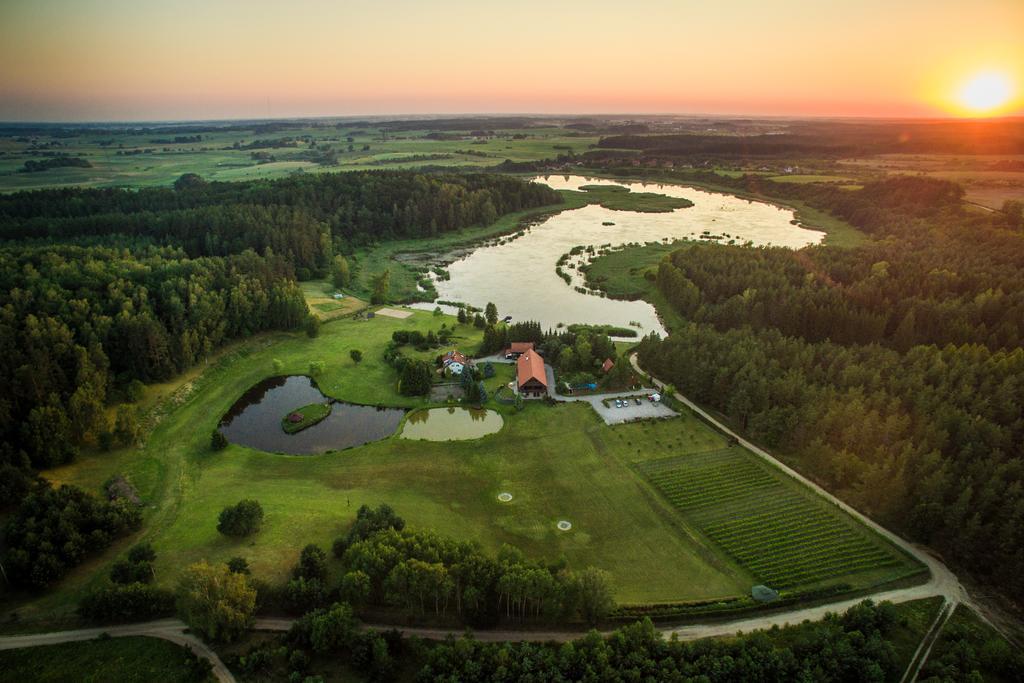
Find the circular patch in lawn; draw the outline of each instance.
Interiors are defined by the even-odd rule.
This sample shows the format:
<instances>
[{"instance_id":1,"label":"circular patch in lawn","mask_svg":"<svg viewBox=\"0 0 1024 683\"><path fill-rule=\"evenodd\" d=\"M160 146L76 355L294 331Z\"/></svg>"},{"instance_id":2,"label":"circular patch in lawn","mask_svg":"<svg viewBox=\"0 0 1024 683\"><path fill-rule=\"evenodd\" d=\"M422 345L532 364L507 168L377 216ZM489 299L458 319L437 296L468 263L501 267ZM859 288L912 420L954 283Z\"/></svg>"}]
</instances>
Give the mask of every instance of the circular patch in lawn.
<instances>
[{"instance_id":1,"label":"circular patch in lawn","mask_svg":"<svg viewBox=\"0 0 1024 683\"><path fill-rule=\"evenodd\" d=\"M564 532L572 529L572 525L569 521L565 520L560 520L557 524L557 529Z\"/></svg>"},{"instance_id":2,"label":"circular patch in lawn","mask_svg":"<svg viewBox=\"0 0 1024 683\"><path fill-rule=\"evenodd\" d=\"M501 492L497 497L500 502L507 503L512 501L513 497L511 493L505 492Z\"/></svg>"}]
</instances>

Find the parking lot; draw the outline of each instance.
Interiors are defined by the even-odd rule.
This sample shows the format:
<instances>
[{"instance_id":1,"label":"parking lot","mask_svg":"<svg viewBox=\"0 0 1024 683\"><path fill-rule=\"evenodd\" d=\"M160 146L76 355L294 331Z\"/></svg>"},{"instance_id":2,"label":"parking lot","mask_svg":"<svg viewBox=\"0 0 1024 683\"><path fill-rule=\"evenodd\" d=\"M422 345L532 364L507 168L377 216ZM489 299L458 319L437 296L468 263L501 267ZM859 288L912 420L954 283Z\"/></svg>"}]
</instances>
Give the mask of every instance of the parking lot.
<instances>
[{"instance_id":1,"label":"parking lot","mask_svg":"<svg viewBox=\"0 0 1024 683\"><path fill-rule=\"evenodd\" d=\"M610 425L645 419L674 417L678 414L662 402L653 402L643 398L638 406L631 396L635 394L624 394L617 397L613 395L603 394L601 395L568 397L564 396L557 396L558 400L565 401L581 401L588 402L605 422ZM624 407L616 407L615 402L616 398L624 399ZM609 401L610 405L605 405L605 401Z\"/></svg>"}]
</instances>

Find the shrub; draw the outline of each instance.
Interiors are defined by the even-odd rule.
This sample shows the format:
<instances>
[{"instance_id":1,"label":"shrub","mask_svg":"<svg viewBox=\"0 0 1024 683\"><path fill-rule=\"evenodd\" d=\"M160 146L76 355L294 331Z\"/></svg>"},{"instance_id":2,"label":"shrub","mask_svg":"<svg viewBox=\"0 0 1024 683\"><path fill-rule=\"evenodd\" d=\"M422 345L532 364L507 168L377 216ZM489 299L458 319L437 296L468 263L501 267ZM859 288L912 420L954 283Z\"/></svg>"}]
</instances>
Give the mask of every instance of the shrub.
<instances>
[{"instance_id":1,"label":"shrub","mask_svg":"<svg viewBox=\"0 0 1024 683\"><path fill-rule=\"evenodd\" d=\"M332 548L333 554L340 558L351 544L368 538L376 533L390 529L400 531L405 528L405 520L396 514L392 507L386 504L381 504L375 509L363 504L357 511L356 520L346 536L336 539Z\"/></svg>"},{"instance_id":2,"label":"shrub","mask_svg":"<svg viewBox=\"0 0 1024 683\"><path fill-rule=\"evenodd\" d=\"M228 440L221 431L214 429L211 434L211 450L218 451L225 449L228 445Z\"/></svg>"},{"instance_id":3,"label":"shrub","mask_svg":"<svg viewBox=\"0 0 1024 683\"><path fill-rule=\"evenodd\" d=\"M350 352L350 356L352 360L356 363L360 363L363 357L362 351L357 349L352 349Z\"/></svg>"},{"instance_id":4,"label":"shrub","mask_svg":"<svg viewBox=\"0 0 1024 683\"><path fill-rule=\"evenodd\" d=\"M264 514L261 506L256 500L244 499L235 505L224 508L220 514L217 529L221 533L228 536L243 537L258 532L262 524Z\"/></svg>"},{"instance_id":5,"label":"shrub","mask_svg":"<svg viewBox=\"0 0 1024 683\"><path fill-rule=\"evenodd\" d=\"M310 621L310 641L314 651L322 653L343 651L349 649L358 633L358 624L349 605L335 602L328 610L321 610L311 616Z\"/></svg>"},{"instance_id":6,"label":"shrub","mask_svg":"<svg viewBox=\"0 0 1024 683\"><path fill-rule=\"evenodd\" d=\"M308 579L300 576L289 581L285 588L285 602L291 612L300 614L324 606L327 601L327 591L321 579Z\"/></svg>"},{"instance_id":7,"label":"shrub","mask_svg":"<svg viewBox=\"0 0 1024 683\"><path fill-rule=\"evenodd\" d=\"M226 564L229 570L233 573L249 575L251 572L247 561L245 558L236 556L230 559Z\"/></svg>"},{"instance_id":8,"label":"shrub","mask_svg":"<svg viewBox=\"0 0 1024 683\"><path fill-rule=\"evenodd\" d=\"M320 547L315 544L309 544L302 550L298 564L293 568L292 573L293 578L317 579L321 581L326 581L328 572L326 554Z\"/></svg>"},{"instance_id":9,"label":"shrub","mask_svg":"<svg viewBox=\"0 0 1024 683\"><path fill-rule=\"evenodd\" d=\"M140 583L131 583L124 585L116 585L90 593L81 602L77 611L82 618L91 621L105 623L143 621L171 616L174 612L175 597L172 592Z\"/></svg>"},{"instance_id":10,"label":"shrub","mask_svg":"<svg viewBox=\"0 0 1024 683\"><path fill-rule=\"evenodd\" d=\"M319 335L320 327L320 319L313 315L310 315L306 320L304 327L306 333L309 338L315 338Z\"/></svg>"},{"instance_id":11,"label":"shrub","mask_svg":"<svg viewBox=\"0 0 1024 683\"><path fill-rule=\"evenodd\" d=\"M110 576L111 581L118 584L150 583L153 579L153 570L150 562L135 562L128 560L120 560L115 562L111 569Z\"/></svg>"}]
</instances>

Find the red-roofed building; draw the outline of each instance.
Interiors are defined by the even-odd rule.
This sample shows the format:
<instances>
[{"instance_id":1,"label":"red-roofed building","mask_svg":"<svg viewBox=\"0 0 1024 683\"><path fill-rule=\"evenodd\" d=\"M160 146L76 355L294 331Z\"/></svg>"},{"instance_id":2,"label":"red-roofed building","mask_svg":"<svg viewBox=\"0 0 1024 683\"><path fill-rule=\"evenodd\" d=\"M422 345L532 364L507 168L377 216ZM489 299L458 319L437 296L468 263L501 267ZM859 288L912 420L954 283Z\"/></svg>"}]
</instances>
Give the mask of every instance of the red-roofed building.
<instances>
[{"instance_id":1,"label":"red-roofed building","mask_svg":"<svg viewBox=\"0 0 1024 683\"><path fill-rule=\"evenodd\" d=\"M601 367L602 372L606 374L614 368L615 364L612 359L608 358L604 362Z\"/></svg>"},{"instance_id":2,"label":"red-roofed building","mask_svg":"<svg viewBox=\"0 0 1024 683\"><path fill-rule=\"evenodd\" d=\"M509 348L505 350L504 355L508 359L518 358L526 352L534 350L534 342L511 342Z\"/></svg>"},{"instance_id":3,"label":"red-roofed building","mask_svg":"<svg viewBox=\"0 0 1024 683\"><path fill-rule=\"evenodd\" d=\"M534 350L530 349L521 354L517 360L517 385L519 394L525 398L540 398L548 394L547 378L543 358Z\"/></svg>"}]
</instances>

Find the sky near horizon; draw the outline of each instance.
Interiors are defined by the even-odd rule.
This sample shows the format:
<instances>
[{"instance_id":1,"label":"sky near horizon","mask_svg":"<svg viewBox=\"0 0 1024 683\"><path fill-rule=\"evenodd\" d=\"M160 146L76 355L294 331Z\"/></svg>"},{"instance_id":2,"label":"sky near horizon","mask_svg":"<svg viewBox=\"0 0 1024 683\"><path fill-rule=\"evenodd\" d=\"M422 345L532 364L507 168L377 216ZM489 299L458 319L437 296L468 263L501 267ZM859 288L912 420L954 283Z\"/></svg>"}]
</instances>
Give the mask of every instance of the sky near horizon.
<instances>
[{"instance_id":1,"label":"sky near horizon","mask_svg":"<svg viewBox=\"0 0 1024 683\"><path fill-rule=\"evenodd\" d=\"M490 2L483 0L289 0L0 0L0 121L162 120L389 114L504 113L654 113L825 116L939 116L968 114L957 100L958 89L976 73L997 73L1011 86L1011 101L989 113L1024 115L1024 0L720 0L546 1Z\"/></svg>"}]
</instances>

